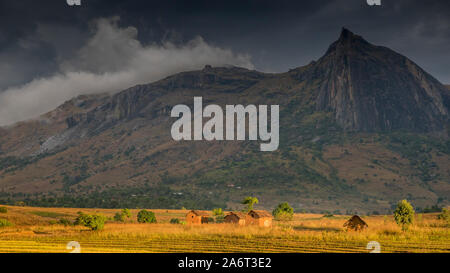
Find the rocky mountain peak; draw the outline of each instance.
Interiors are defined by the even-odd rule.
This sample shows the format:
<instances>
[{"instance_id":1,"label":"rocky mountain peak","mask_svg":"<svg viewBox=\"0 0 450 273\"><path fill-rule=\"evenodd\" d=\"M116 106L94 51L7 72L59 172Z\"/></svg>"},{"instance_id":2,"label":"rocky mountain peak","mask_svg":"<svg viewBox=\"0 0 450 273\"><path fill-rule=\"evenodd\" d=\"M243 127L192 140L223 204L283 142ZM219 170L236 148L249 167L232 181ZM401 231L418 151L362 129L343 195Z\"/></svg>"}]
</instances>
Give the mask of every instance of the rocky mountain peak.
<instances>
[{"instance_id":1,"label":"rocky mountain peak","mask_svg":"<svg viewBox=\"0 0 450 273\"><path fill-rule=\"evenodd\" d=\"M331 44L327 51L325 55L336 54L340 54L351 51L363 51L371 49L374 46L367 42L364 38L360 36L355 34L346 28L342 28L341 33L338 40Z\"/></svg>"},{"instance_id":2,"label":"rocky mountain peak","mask_svg":"<svg viewBox=\"0 0 450 273\"><path fill-rule=\"evenodd\" d=\"M449 117L448 113L447 90L442 84L409 59L385 47L373 45L347 29L343 28L338 40L331 44L325 55L318 61L314 68L315 75L320 75L323 81L319 88L317 99L317 110L334 112L336 120L344 129L360 131L387 131L403 129L419 132L444 131L448 125Z\"/></svg>"},{"instance_id":3,"label":"rocky mountain peak","mask_svg":"<svg viewBox=\"0 0 450 273\"><path fill-rule=\"evenodd\" d=\"M360 36L355 34L351 31L344 27L343 27L341 31L340 37L339 37L338 41L343 42L348 42L356 40L362 40L366 41Z\"/></svg>"}]
</instances>

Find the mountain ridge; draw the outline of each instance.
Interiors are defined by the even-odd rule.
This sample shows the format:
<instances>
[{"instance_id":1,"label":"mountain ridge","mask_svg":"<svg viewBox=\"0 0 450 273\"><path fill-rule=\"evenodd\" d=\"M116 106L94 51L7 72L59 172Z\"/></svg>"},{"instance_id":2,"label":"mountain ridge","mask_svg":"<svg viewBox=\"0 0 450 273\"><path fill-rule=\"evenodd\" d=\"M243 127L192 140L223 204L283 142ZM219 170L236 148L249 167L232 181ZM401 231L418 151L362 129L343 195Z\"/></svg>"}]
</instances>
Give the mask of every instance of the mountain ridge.
<instances>
[{"instance_id":1,"label":"mountain ridge","mask_svg":"<svg viewBox=\"0 0 450 273\"><path fill-rule=\"evenodd\" d=\"M372 45L361 37L344 28L338 40L330 45L324 56L308 65L277 74L266 73L235 67L206 67L202 70L182 72L152 83L134 86L111 96L101 95L78 96L38 119L0 129L0 200L9 203L21 200L37 205L47 204L105 206L201 207L224 206L235 208L244 195L257 195L268 207L282 201L290 201L295 208L324 211L356 209L360 211L387 211L399 198L410 198L422 207L447 203L450 197L448 89L407 58L384 47ZM252 142L176 142L171 139L170 126L175 119L169 117L171 108L178 104L192 105L194 96L202 96L205 104L280 104L280 149L273 153L260 154Z\"/></svg>"}]
</instances>

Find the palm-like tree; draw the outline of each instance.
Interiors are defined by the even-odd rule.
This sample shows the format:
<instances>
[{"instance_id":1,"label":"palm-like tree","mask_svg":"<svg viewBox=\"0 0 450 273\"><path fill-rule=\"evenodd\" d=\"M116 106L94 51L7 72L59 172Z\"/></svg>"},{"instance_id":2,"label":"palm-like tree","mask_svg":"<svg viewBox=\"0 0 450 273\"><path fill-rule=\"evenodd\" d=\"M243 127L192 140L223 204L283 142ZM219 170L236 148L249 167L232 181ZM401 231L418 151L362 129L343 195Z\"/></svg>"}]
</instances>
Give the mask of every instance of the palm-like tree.
<instances>
[{"instance_id":1,"label":"palm-like tree","mask_svg":"<svg viewBox=\"0 0 450 273\"><path fill-rule=\"evenodd\" d=\"M247 205L247 211L249 211L253 209L254 204L258 204L259 200L255 197L249 197L251 196L247 197L242 201L242 204Z\"/></svg>"}]
</instances>

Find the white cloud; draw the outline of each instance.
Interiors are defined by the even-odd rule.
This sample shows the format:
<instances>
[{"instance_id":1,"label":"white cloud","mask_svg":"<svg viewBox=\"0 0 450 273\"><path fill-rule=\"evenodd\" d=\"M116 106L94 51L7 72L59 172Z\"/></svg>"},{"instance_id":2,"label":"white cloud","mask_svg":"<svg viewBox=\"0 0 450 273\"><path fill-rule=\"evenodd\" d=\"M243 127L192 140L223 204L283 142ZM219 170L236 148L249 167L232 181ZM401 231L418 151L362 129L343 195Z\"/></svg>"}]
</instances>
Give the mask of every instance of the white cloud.
<instances>
[{"instance_id":1,"label":"white cloud","mask_svg":"<svg viewBox=\"0 0 450 273\"><path fill-rule=\"evenodd\" d=\"M87 42L77 53L75 58L62 62L60 72L50 77L36 79L22 86L14 87L0 92L0 125L5 125L27 119L36 117L53 109L65 101L80 94L90 94L110 92L117 92L137 84L152 82L178 72L199 69L206 64L217 66L229 64L254 69L248 55L236 54L229 50L209 45L200 36L183 45L177 45L167 42L161 44L143 45L137 39L138 30L133 27L122 28L118 26L118 17L108 19L100 19L95 22L95 30L92 36Z\"/></svg>"}]
</instances>

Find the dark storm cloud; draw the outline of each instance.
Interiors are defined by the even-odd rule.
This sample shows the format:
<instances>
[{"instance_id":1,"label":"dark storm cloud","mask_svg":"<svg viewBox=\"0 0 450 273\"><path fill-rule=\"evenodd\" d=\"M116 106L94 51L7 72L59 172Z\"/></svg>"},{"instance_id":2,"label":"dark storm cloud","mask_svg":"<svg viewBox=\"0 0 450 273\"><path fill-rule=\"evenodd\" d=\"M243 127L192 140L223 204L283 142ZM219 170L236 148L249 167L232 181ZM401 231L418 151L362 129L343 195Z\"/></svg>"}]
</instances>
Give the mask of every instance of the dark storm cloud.
<instances>
[{"instance_id":1,"label":"dark storm cloud","mask_svg":"<svg viewBox=\"0 0 450 273\"><path fill-rule=\"evenodd\" d=\"M82 46L73 53L71 57L57 60L58 70L49 76L36 77L31 81L22 85L8 88L0 92L0 125L5 125L22 120L34 117L51 110L68 99L81 94L96 93L116 92L137 84L151 82L181 71L200 69L206 64L221 66L229 64L253 69L254 65L250 61L248 55L236 54L229 50L214 46L207 43L199 36L185 43L177 45L169 41L144 45L137 39L138 29L132 26L124 27L119 26L120 18L116 17L96 19L92 24L92 33ZM40 48L39 43L42 39L29 38L21 43L24 48L35 47ZM11 68L18 70L18 66Z\"/></svg>"},{"instance_id":2,"label":"dark storm cloud","mask_svg":"<svg viewBox=\"0 0 450 273\"><path fill-rule=\"evenodd\" d=\"M264 71L280 72L303 65L322 56L330 43L337 39L340 29L344 26L361 35L374 44L387 46L410 58L443 83L450 83L450 7L449 1L397 0L381 0L382 7L367 6L366 0L271 1L259 0L230 0L226 1L208 0L149 1L81 0L81 7L69 7L64 0L0 0L0 93L7 91L25 94L20 99L30 102L29 97L37 98L40 94L29 95L34 89L39 90L53 86L61 79L66 79L67 89L61 99L78 94L71 92L73 88L92 88L98 93L124 75L128 75L124 84L151 81L183 69L196 68L206 61L217 65L229 58L229 63L242 65ZM69 78L68 73L85 73L90 79L105 84L93 86L89 85L80 87L75 84L78 78ZM138 56L152 66L159 62L165 63L161 72L150 74L142 62L137 62ZM11 120L23 118L55 106L58 100L20 115L15 115ZM182 60L179 65L168 57L168 52L174 52ZM99 78L103 72L112 74L115 78ZM26 103L15 108L26 109ZM114 21L100 18L117 18L121 18ZM201 54L202 50L210 54Z\"/></svg>"},{"instance_id":3,"label":"dark storm cloud","mask_svg":"<svg viewBox=\"0 0 450 273\"><path fill-rule=\"evenodd\" d=\"M122 26L135 26L139 31L138 38L142 43L158 42L164 39L181 42L190 40L199 35L209 42L251 54L258 70L283 71L306 63L321 56L328 44L336 38L341 27L345 26L362 35L370 41L392 47L416 61L445 83L450 81L450 62L441 56L449 51L450 4L444 0L425 1L417 0L382 0L382 7L372 7L367 5L365 0L274 1L256 0L251 1L239 0L218 1L214 0L145 1L93 0L82 0L82 7L69 7L64 0L33 1L29 0L10 1L2 0L0 6L0 49L12 42L31 34L39 24L55 25L61 28L76 29L81 32L76 35L59 35L60 40L74 39L71 43L55 45L54 54L62 58L76 45L87 39L88 23L94 19L102 17L120 16Z\"/></svg>"}]
</instances>

